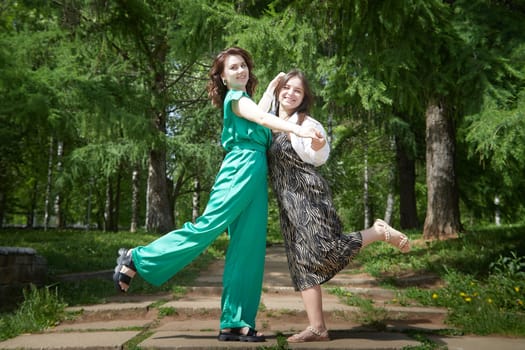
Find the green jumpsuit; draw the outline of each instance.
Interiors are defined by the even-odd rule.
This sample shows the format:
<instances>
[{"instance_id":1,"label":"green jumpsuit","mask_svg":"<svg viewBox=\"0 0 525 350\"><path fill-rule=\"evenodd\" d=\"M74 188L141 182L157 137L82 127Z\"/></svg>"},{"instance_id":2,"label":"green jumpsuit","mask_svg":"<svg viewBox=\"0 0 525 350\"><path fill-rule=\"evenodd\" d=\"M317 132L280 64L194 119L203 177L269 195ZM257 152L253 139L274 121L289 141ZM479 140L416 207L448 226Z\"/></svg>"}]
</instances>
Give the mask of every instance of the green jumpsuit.
<instances>
[{"instance_id":1,"label":"green jumpsuit","mask_svg":"<svg viewBox=\"0 0 525 350\"><path fill-rule=\"evenodd\" d=\"M271 143L271 131L267 128L235 115L232 110L232 100L238 100L244 96L250 98L246 92L229 90L226 96L223 107L223 128L221 140L224 148L227 152L211 191L209 201L202 215L193 223L187 222L179 229L168 233L146 246L137 247L132 250L132 258L139 275L152 285L161 285L192 261L222 233L228 230L230 240L225 260L221 306L222 311L221 315L220 328L249 327L255 328L255 321L261 295L266 244L268 204L267 169L266 151Z\"/></svg>"}]
</instances>

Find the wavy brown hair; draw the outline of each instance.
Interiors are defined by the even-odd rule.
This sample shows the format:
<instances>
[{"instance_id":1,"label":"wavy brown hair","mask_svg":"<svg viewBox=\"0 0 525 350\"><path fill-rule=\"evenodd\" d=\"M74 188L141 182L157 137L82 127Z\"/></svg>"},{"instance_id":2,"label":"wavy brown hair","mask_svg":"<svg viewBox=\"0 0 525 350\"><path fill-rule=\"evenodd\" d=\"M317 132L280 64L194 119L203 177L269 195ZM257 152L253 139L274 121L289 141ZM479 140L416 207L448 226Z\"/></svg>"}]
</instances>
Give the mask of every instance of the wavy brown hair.
<instances>
[{"instance_id":1,"label":"wavy brown hair","mask_svg":"<svg viewBox=\"0 0 525 350\"><path fill-rule=\"evenodd\" d=\"M308 81L304 73L297 69L291 69L284 77L280 79L275 89L275 101L278 101L278 97L281 90L289 80L295 77L299 78L303 86L304 97L301 103L294 111L298 113L298 120L297 124L302 125L305 118L310 112L310 108L312 107L315 98ZM279 109L280 107L278 103L276 114L279 115Z\"/></svg>"},{"instance_id":2,"label":"wavy brown hair","mask_svg":"<svg viewBox=\"0 0 525 350\"><path fill-rule=\"evenodd\" d=\"M249 70L249 78L246 87L246 91L251 97L254 94L258 81L256 77L253 73L254 64L251 55L245 50L239 47L231 47L219 53L214 60L211 68L209 74L210 79L207 84L207 91L213 105L218 108L222 108L227 91L227 87L222 83L221 74L224 70L224 66L226 58L231 55L237 55L242 57L247 65Z\"/></svg>"}]
</instances>

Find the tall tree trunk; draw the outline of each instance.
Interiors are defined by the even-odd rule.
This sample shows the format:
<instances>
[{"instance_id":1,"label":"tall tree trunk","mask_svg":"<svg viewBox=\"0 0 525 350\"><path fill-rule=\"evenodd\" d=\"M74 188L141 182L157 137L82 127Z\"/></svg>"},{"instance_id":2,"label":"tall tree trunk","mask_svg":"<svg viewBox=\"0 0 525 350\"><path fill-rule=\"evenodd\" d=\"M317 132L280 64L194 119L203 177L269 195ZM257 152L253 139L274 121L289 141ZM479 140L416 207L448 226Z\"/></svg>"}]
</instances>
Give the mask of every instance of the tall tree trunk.
<instances>
[{"instance_id":1,"label":"tall tree trunk","mask_svg":"<svg viewBox=\"0 0 525 350\"><path fill-rule=\"evenodd\" d=\"M166 153L162 150L150 150L147 189L146 227L147 231L152 232L164 233L172 229L174 225L173 222L173 215L171 211L171 206L169 200L166 175Z\"/></svg>"},{"instance_id":2,"label":"tall tree trunk","mask_svg":"<svg viewBox=\"0 0 525 350\"><path fill-rule=\"evenodd\" d=\"M120 205L121 193L122 172L123 170L122 164L120 164L119 167L117 175L116 184L115 194L114 199L114 203L112 209L112 231L117 232L118 232L119 228Z\"/></svg>"},{"instance_id":3,"label":"tall tree trunk","mask_svg":"<svg viewBox=\"0 0 525 350\"><path fill-rule=\"evenodd\" d=\"M400 202L400 227L403 229L411 229L418 228L420 224L417 213L417 206L415 188L416 180L415 165L415 161L413 157L409 156L402 144L398 141L396 144L396 160L398 169Z\"/></svg>"},{"instance_id":4,"label":"tall tree trunk","mask_svg":"<svg viewBox=\"0 0 525 350\"><path fill-rule=\"evenodd\" d=\"M50 213L51 191L52 184L53 164L53 158L54 140L52 136L49 143L48 157L48 161L47 178L45 194L44 220L44 230L46 231L49 225L50 217Z\"/></svg>"},{"instance_id":5,"label":"tall tree trunk","mask_svg":"<svg viewBox=\"0 0 525 350\"><path fill-rule=\"evenodd\" d=\"M370 226L370 214L369 191L369 179L368 156L368 145L367 132L365 127L365 133L364 156L364 162L363 185L363 194L364 216L364 227L366 228Z\"/></svg>"},{"instance_id":6,"label":"tall tree trunk","mask_svg":"<svg viewBox=\"0 0 525 350\"><path fill-rule=\"evenodd\" d=\"M163 233L172 229L174 225L174 220L171 202L170 203L168 180L166 170L166 152L165 143L162 139L149 153L149 163L147 187L146 229L150 232L154 232ZM167 38L163 37L158 37L159 41L154 44L154 49L148 52L150 56L151 68L154 73L151 86L152 90L152 102L151 118L154 123L156 131L161 133L163 137L166 133L167 110L168 104L166 85L167 75L165 71L168 47Z\"/></svg>"},{"instance_id":7,"label":"tall tree trunk","mask_svg":"<svg viewBox=\"0 0 525 350\"><path fill-rule=\"evenodd\" d=\"M138 222L139 198L140 184L140 178L138 166L132 171L132 199L131 208L132 206L130 232L137 232Z\"/></svg>"},{"instance_id":8,"label":"tall tree trunk","mask_svg":"<svg viewBox=\"0 0 525 350\"><path fill-rule=\"evenodd\" d=\"M89 184L89 192L87 201L86 220L86 224L85 222L86 228L86 230L90 230L91 213L92 207L92 193L94 184L94 180L93 177L90 177Z\"/></svg>"},{"instance_id":9,"label":"tall tree trunk","mask_svg":"<svg viewBox=\"0 0 525 350\"><path fill-rule=\"evenodd\" d=\"M423 235L424 239L445 239L455 236L460 230L459 208L456 176L455 171L455 132L452 119L442 102L431 101L426 111L426 173L428 195L427 202L427 210Z\"/></svg>"},{"instance_id":10,"label":"tall tree trunk","mask_svg":"<svg viewBox=\"0 0 525 350\"><path fill-rule=\"evenodd\" d=\"M34 180L33 188L31 196L30 207L27 214L26 221L26 227L29 228L34 228L35 220L35 215L37 204L38 192L38 181Z\"/></svg>"},{"instance_id":11,"label":"tall tree trunk","mask_svg":"<svg viewBox=\"0 0 525 350\"><path fill-rule=\"evenodd\" d=\"M383 220L388 223L392 223L392 219L394 207L394 193L395 187L394 189L395 170L393 164L388 167L390 168L388 176L388 185L389 189L386 202L385 212ZM391 150L395 149L395 140L392 136L390 139L390 148Z\"/></svg>"},{"instance_id":12,"label":"tall tree trunk","mask_svg":"<svg viewBox=\"0 0 525 350\"><path fill-rule=\"evenodd\" d=\"M0 228L2 228L5 214L5 207L6 201L5 199L6 197L4 193L0 191Z\"/></svg>"},{"instance_id":13,"label":"tall tree trunk","mask_svg":"<svg viewBox=\"0 0 525 350\"><path fill-rule=\"evenodd\" d=\"M112 216L113 208L113 188L110 175L107 177L105 197L104 216L104 226L103 230L106 232L111 231L113 228L113 214Z\"/></svg>"},{"instance_id":14,"label":"tall tree trunk","mask_svg":"<svg viewBox=\"0 0 525 350\"><path fill-rule=\"evenodd\" d=\"M55 195L54 209L56 217L56 226L61 229L65 228L65 222L63 217L62 206L62 199L60 191L63 189L59 189L59 192ZM57 147L57 173L59 177L62 172L62 168L63 162L62 164L63 154L63 142L58 140Z\"/></svg>"},{"instance_id":15,"label":"tall tree trunk","mask_svg":"<svg viewBox=\"0 0 525 350\"><path fill-rule=\"evenodd\" d=\"M495 225L497 226L501 226L501 216L500 203L500 199L498 195L496 195L494 199L495 211Z\"/></svg>"},{"instance_id":16,"label":"tall tree trunk","mask_svg":"<svg viewBox=\"0 0 525 350\"><path fill-rule=\"evenodd\" d=\"M198 217L200 214L200 182L198 177L194 177L194 189L192 199L192 222L195 222Z\"/></svg>"}]
</instances>

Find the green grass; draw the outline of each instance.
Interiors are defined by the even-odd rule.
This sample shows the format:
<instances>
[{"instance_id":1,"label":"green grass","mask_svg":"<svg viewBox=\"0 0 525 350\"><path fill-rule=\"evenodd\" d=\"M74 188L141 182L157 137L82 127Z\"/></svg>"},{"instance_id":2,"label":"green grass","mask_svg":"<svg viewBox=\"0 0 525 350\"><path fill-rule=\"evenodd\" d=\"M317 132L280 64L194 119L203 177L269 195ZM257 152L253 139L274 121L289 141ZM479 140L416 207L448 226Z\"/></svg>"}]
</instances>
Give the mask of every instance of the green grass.
<instances>
[{"instance_id":1,"label":"green grass","mask_svg":"<svg viewBox=\"0 0 525 350\"><path fill-rule=\"evenodd\" d=\"M387 244L378 244L363 250L352 263L355 267L359 267L383 281L383 286L396 290L400 303L443 307L449 309L446 322L462 332L484 335L493 334L516 336L525 336L525 227L511 226L509 227L492 227L473 230L462 234L456 239L441 241L423 242L417 234L408 234L416 243L411 253L401 254ZM416 276L427 275L437 276L445 285L441 288L433 289L403 286L401 276L407 274ZM361 307L364 314L370 314L370 306L352 296L344 295L349 304ZM337 290L332 293L341 294Z\"/></svg>"},{"instance_id":2,"label":"green grass","mask_svg":"<svg viewBox=\"0 0 525 350\"><path fill-rule=\"evenodd\" d=\"M525 226L478 228L462 234L458 238L444 241L424 242L418 232L407 233L415 243L411 254L402 254L387 244L381 243L372 245L363 250L354 260L351 266L369 273L383 281L383 285L396 290L397 298L404 305L414 304L444 307L449 310L447 321L450 325L462 332L478 334L495 334L525 336L525 257ZM119 247L132 247L146 244L160 236L154 234L121 232L113 233L67 230L5 230L0 230L0 240L4 246L31 247L47 259L51 280L47 288L33 289L26 293L25 300L13 313L0 315L0 339L19 333L45 327L68 315L64 313L65 305L104 303L107 298L116 294L111 279L93 279L74 282L63 282L57 278L61 274L110 270L115 266L116 253ZM132 281L133 294L171 293L175 298L185 293L185 287L213 260L223 258L228 242L226 235L222 235L199 257L162 286L153 287L138 277ZM406 274L417 275L433 274L446 283L443 287L434 289L401 286L399 277ZM347 301L363 308L363 322L372 323L383 316L366 301L346 295ZM42 316L38 321L24 322L29 314ZM278 235L269 235L269 241L275 243L279 241ZM164 314L169 314L173 310L163 309Z\"/></svg>"},{"instance_id":3,"label":"green grass","mask_svg":"<svg viewBox=\"0 0 525 350\"><path fill-rule=\"evenodd\" d=\"M116 295L112 280L108 279L91 279L72 282L60 281L59 275L74 273L112 270L116 264L117 252L120 247L134 247L147 244L160 236L155 234L143 233L86 231L76 230L0 230L0 240L4 246L32 247L47 260L50 281L58 290L59 294L67 304L71 306L84 304L103 303L108 297ZM222 235L195 260L174 276L171 280L159 287L152 286L139 277L133 279L133 294L169 292L178 294L180 286L189 285L197 276L199 271L216 259L223 258L228 242L226 235Z\"/></svg>"},{"instance_id":4,"label":"green grass","mask_svg":"<svg viewBox=\"0 0 525 350\"><path fill-rule=\"evenodd\" d=\"M3 315L0 319L0 341L16 336L23 333L37 332L52 326L67 318L65 310L66 305L58 295L56 289L50 288L40 288L32 287L24 292L24 300L15 313Z\"/></svg>"}]
</instances>

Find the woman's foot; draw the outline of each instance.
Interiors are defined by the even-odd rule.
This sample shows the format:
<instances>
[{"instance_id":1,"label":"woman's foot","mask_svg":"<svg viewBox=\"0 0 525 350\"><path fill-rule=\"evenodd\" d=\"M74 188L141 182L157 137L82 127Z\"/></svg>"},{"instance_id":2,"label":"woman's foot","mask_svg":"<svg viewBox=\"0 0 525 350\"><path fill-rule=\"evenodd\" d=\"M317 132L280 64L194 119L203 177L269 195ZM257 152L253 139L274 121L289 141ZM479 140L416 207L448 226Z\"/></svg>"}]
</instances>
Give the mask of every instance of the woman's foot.
<instances>
[{"instance_id":1,"label":"woman's foot","mask_svg":"<svg viewBox=\"0 0 525 350\"><path fill-rule=\"evenodd\" d=\"M403 253L409 252L411 248L409 240L407 236L393 228L381 219L376 219L373 226L376 231L384 236L384 241L397 248Z\"/></svg>"},{"instance_id":2,"label":"woman's foot","mask_svg":"<svg viewBox=\"0 0 525 350\"><path fill-rule=\"evenodd\" d=\"M220 341L239 341L240 339L240 328L226 328L221 330L220 331L218 337L219 342Z\"/></svg>"},{"instance_id":3,"label":"woman's foot","mask_svg":"<svg viewBox=\"0 0 525 350\"><path fill-rule=\"evenodd\" d=\"M315 342L318 341L330 341L328 330L320 330L315 328L309 325L306 329L299 333L292 335L286 340L290 343Z\"/></svg>"},{"instance_id":4,"label":"woman's foot","mask_svg":"<svg viewBox=\"0 0 525 350\"><path fill-rule=\"evenodd\" d=\"M242 328L227 328L223 329L219 332L218 339L220 341L235 341L256 342L263 342L266 340L264 334L252 328L248 327L244 327Z\"/></svg>"},{"instance_id":5,"label":"woman's foot","mask_svg":"<svg viewBox=\"0 0 525 350\"><path fill-rule=\"evenodd\" d=\"M117 265L115 268L113 278L116 290L125 293L129 288L132 279L136 273L136 269L131 256L131 250L120 248L118 252L119 256L117 259Z\"/></svg>"}]
</instances>

